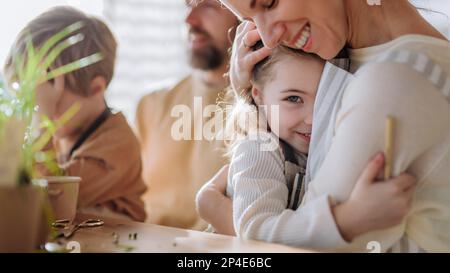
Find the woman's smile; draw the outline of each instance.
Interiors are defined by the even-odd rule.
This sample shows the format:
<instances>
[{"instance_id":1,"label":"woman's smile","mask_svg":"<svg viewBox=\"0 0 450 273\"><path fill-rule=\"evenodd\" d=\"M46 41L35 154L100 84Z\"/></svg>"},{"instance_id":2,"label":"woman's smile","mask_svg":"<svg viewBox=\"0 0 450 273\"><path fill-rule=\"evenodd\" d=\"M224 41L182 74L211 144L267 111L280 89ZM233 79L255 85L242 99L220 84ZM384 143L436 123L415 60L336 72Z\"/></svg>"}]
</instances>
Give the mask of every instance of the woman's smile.
<instances>
[{"instance_id":1,"label":"woman's smile","mask_svg":"<svg viewBox=\"0 0 450 273\"><path fill-rule=\"evenodd\" d=\"M311 28L310 24L307 24L301 28L299 32L295 36L290 43L289 46L298 49L307 50L307 48L310 48L311 40Z\"/></svg>"}]
</instances>

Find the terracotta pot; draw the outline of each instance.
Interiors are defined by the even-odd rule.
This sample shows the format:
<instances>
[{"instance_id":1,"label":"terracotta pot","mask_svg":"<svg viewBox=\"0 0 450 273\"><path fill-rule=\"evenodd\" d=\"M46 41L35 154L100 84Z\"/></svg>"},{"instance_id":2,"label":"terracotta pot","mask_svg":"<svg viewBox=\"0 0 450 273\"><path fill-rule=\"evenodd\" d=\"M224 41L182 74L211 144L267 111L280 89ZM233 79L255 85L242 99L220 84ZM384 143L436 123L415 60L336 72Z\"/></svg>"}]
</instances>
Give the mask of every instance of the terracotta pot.
<instances>
[{"instance_id":1,"label":"terracotta pot","mask_svg":"<svg viewBox=\"0 0 450 273\"><path fill-rule=\"evenodd\" d=\"M55 220L61 220L66 219L72 222L76 215L78 201L79 185L81 178L77 177L51 176L53 177L46 177L43 179L47 180L48 186L48 190L47 190L51 205L53 209Z\"/></svg>"},{"instance_id":2,"label":"terracotta pot","mask_svg":"<svg viewBox=\"0 0 450 273\"><path fill-rule=\"evenodd\" d=\"M42 187L34 186L28 186L24 187L0 187L0 252L34 252L40 244L45 232L42 228L43 218L43 213L42 206L45 194Z\"/></svg>"}]
</instances>

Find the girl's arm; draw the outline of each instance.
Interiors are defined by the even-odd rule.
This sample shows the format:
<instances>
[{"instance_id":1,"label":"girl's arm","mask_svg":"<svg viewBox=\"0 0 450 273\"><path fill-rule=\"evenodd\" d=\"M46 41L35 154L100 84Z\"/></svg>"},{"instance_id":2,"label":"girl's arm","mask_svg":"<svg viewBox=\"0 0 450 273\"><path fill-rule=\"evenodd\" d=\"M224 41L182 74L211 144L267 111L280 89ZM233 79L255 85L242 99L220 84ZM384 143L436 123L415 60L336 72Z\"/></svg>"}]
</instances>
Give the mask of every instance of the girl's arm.
<instances>
[{"instance_id":1,"label":"girl's arm","mask_svg":"<svg viewBox=\"0 0 450 273\"><path fill-rule=\"evenodd\" d=\"M210 182L206 183L198 193L196 199L196 204L197 210L201 218L213 226L216 232L220 234L235 236L235 233L233 225L232 208L232 201L228 197L224 195L226 188L227 181L228 165L222 168L219 172Z\"/></svg>"}]
</instances>

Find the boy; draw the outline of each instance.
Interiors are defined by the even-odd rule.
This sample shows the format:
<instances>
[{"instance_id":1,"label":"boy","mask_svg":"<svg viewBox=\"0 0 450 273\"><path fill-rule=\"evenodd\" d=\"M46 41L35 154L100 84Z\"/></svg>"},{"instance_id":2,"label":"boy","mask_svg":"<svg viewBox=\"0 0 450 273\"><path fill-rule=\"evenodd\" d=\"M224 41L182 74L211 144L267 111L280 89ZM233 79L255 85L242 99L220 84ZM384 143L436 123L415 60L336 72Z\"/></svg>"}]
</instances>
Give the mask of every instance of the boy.
<instances>
[{"instance_id":1,"label":"boy","mask_svg":"<svg viewBox=\"0 0 450 273\"><path fill-rule=\"evenodd\" d=\"M56 59L50 69L54 69L96 53L102 54L102 61L56 78L37 87L36 94L36 103L39 108L39 115L45 115L55 121L77 102L81 108L72 119L59 128L53 137L53 145L60 168L69 176L81 176L78 207L84 212L144 221L146 216L141 195L145 192L146 188L141 177L141 164L139 144L124 116L120 112L114 113L106 106L104 94L113 76L117 45L113 35L104 22L70 7L56 7L42 14L30 22L19 35L6 62L5 69L6 74L13 75L14 54L25 54L27 39L31 36L35 48L39 48L51 37L72 24L80 22L85 26L74 34L81 34L82 41L64 50Z\"/></svg>"}]
</instances>

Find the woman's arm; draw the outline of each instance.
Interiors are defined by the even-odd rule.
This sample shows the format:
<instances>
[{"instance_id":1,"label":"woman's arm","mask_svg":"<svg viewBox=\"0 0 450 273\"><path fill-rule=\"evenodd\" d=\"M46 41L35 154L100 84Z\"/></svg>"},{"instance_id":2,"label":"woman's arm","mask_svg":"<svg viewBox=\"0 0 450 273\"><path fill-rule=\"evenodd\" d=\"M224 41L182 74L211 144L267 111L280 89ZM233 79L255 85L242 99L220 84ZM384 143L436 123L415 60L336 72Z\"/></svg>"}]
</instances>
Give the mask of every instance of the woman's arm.
<instances>
[{"instance_id":1,"label":"woman's arm","mask_svg":"<svg viewBox=\"0 0 450 273\"><path fill-rule=\"evenodd\" d=\"M418 168L412 168L415 161L430 148L445 139L449 133L448 119L450 115L448 103L438 91L421 75L408 66L394 63L379 63L369 65L358 72L354 81L348 88L344 97L336 125L335 134L332 145L317 175L310 185L305 199L306 203L312 202L319 196L325 193L329 193L339 201L347 200L355 186L359 174L372 155L384 147L384 131L386 116L393 116L396 121L396 126L394 146L393 175L396 176L406 171L416 176L419 181L422 179L421 174L416 172ZM377 241L381 243L382 250L386 250L399 240L404 233L405 225L398 225L393 228L377 232L372 232L360 238L352 244L351 250L360 250L370 241Z\"/></svg>"},{"instance_id":2,"label":"woman's arm","mask_svg":"<svg viewBox=\"0 0 450 273\"><path fill-rule=\"evenodd\" d=\"M320 249L344 248L355 237L370 230L381 228L398 224L405 215L408 209L408 202L411 198L411 192L393 192L391 188L410 188L413 181L407 175L385 183L374 183L376 176L383 167L384 157L380 154L369 164L363 173L351 197L345 203L337 204L326 194L317 197L307 204L303 205L295 211L287 209L288 190L286 185L282 158L277 151L261 151L261 144L256 141L243 141L237 146L230 166L229 177L234 185L233 206L233 219L236 233L244 238L260 240L289 245Z\"/></svg>"}]
</instances>

